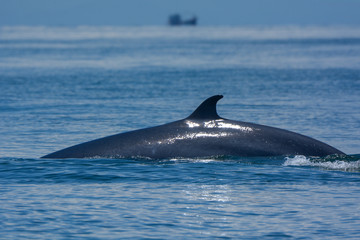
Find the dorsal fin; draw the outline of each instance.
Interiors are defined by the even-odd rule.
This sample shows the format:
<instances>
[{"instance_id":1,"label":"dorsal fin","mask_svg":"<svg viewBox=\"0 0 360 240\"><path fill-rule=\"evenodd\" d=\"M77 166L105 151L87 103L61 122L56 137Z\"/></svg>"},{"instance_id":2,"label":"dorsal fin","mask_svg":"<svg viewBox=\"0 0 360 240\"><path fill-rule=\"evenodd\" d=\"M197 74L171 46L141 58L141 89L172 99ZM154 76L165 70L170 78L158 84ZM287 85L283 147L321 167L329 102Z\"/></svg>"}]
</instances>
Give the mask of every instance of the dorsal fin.
<instances>
[{"instance_id":1,"label":"dorsal fin","mask_svg":"<svg viewBox=\"0 0 360 240\"><path fill-rule=\"evenodd\" d=\"M224 97L221 95L216 95L209 98L202 102L199 106L187 119L217 119L222 118L217 114L216 107L217 101Z\"/></svg>"}]
</instances>

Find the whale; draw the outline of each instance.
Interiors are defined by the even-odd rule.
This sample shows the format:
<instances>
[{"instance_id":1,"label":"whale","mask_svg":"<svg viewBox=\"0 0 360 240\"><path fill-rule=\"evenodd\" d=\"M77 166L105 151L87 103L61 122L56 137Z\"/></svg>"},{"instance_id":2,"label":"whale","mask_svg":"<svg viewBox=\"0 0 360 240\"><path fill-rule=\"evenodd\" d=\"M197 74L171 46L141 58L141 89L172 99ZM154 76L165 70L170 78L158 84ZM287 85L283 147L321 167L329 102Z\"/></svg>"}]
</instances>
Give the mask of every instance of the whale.
<instances>
[{"instance_id":1,"label":"whale","mask_svg":"<svg viewBox=\"0 0 360 240\"><path fill-rule=\"evenodd\" d=\"M94 140L69 147L44 156L41 158L54 159L79 158L136 158L159 159L216 157L226 156L243 157L292 156L298 155L311 156L317 156L321 157L334 154L345 155L343 152L325 143L304 135L283 129L252 123L226 119L219 116L216 109L217 102L224 96L216 95L207 99L200 104L193 113L184 119L153 127L136 130L105 137Z\"/></svg>"}]
</instances>

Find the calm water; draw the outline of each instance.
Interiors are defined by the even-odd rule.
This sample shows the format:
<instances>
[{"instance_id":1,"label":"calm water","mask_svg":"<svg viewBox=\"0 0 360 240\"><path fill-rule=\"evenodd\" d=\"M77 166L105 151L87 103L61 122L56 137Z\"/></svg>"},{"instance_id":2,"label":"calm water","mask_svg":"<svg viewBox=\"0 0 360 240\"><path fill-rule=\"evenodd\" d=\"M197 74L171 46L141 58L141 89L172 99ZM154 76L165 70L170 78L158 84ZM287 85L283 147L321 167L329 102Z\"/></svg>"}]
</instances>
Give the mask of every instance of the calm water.
<instances>
[{"instance_id":1,"label":"calm water","mask_svg":"<svg viewBox=\"0 0 360 240\"><path fill-rule=\"evenodd\" d=\"M264 239L360 239L360 27L203 27L197 28L139 27L24 27L0 27L0 239L124 239L143 238L166 239L223 238ZM283 128L319 139L347 153L348 157L307 158L302 156L263 158L166 159L159 161L136 159L93 159L43 160L38 157L74 144L125 131L162 124L187 117L206 97L221 93L225 96L218 104L219 115L231 119L258 123Z\"/></svg>"}]
</instances>

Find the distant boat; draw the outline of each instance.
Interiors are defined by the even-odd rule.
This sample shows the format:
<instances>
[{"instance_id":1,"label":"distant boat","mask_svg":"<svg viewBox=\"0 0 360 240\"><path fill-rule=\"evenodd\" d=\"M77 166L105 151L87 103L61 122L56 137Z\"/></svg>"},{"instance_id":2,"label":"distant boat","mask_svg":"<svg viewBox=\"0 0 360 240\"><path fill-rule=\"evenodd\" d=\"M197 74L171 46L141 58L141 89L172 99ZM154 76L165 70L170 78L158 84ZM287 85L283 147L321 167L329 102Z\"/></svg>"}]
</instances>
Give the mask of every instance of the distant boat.
<instances>
[{"instance_id":1,"label":"distant boat","mask_svg":"<svg viewBox=\"0 0 360 240\"><path fill-rule=\"evenodd\" d=\"M197 18L198 17L194 16L191 18L184 20L183 21L180 15L181 14L174 14L169 16L168 23L171 26L177 26L186 25L190 25L194 26L197 25Z\"/></svg>"}]
</instances>

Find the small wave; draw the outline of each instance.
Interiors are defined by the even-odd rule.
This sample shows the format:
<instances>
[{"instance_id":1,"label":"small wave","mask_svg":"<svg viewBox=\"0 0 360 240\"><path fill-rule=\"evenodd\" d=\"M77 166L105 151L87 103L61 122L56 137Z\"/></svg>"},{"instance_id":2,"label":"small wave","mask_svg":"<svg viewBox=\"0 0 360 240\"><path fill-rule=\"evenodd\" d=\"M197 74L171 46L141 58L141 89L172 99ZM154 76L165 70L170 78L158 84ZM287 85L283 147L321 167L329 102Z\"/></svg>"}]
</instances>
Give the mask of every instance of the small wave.
<instances>
[{"instance_id":1,"label":"small wave","mask_svg":"<svg viewBox=\"0 0 360 240\"><path fill-rule=\"evenodd\" d=\"M345 157L333 156L329 156L325 158L310 158L300 155L296 155L298 156L290 157L286 157L285 159L286 161L282 164L285 166L307 166L318 167L331 170L354 171L360 171L360 161L358 157L353 157L349 156Z\"/></svg>"},{"instance_id":2,"label":"small wave","mask_svg":"<svg viewBox=\"0 0 360 240\"><path fill-rule=\"evenodd\" d=\"M172 162L181 163L185 162L184 163L192 162L193 163L208 163L217 161L217 159L213 158L215 159L207 158L208 159L202 158L192 158L194 159L188 158L173 158L169 160Z\"/></svg>"},{"instance_id":3,"label":"small wave","mask_svg":"<svg viewBox=\"0 0 360 240\"><path fill-rule=\"evenodd\" d=\"M197 163L207 163L220 161L225 160L231 160L231 157L229 157L220 155L218 156L201 157L189 158L177 157L168 159L167 161L176 162L180 162L190 163L188 162Z\"/></svg>"}]
</instances>

